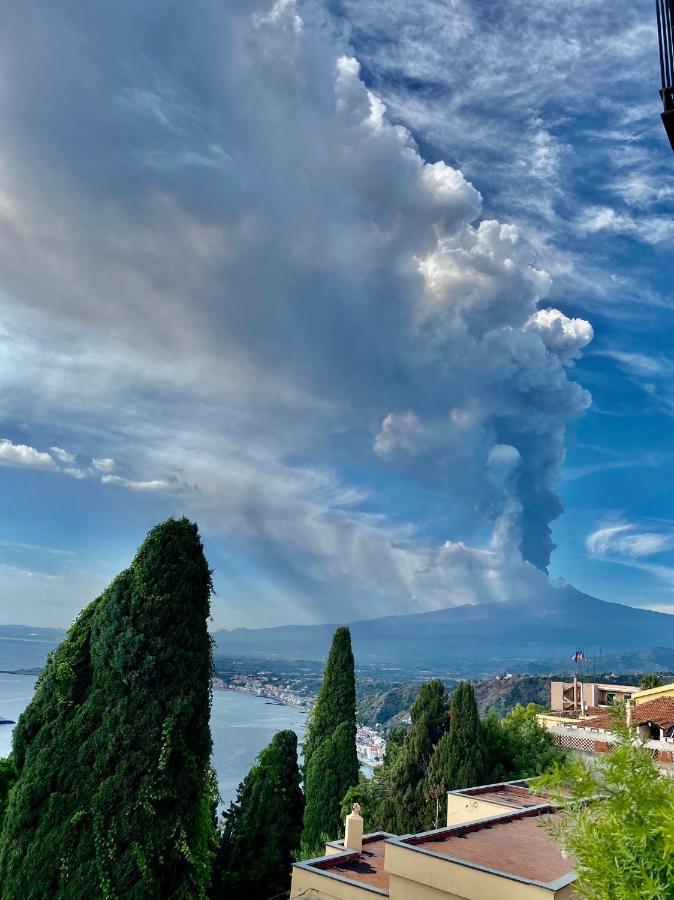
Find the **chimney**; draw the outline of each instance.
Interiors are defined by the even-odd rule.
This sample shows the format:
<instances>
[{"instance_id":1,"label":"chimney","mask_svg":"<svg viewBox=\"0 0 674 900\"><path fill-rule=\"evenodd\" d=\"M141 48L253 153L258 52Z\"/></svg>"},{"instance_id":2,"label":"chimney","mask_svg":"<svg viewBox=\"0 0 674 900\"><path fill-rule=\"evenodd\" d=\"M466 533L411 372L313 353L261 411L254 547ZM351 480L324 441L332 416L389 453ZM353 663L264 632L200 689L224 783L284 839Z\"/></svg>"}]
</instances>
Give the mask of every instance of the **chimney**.
<instances>
[{"instance_id":1,"label":"chimney","mask_svg":"<svg viewBox=\"0 0 674 900\"><path fill-rule=\"evenodd\" d=\"M345 830L344 848L361 852L362 850L363 826L363 819L360 814L360 804L354 803L352 807L352 812L346 817Z\"/></svg>"}]
</instances>

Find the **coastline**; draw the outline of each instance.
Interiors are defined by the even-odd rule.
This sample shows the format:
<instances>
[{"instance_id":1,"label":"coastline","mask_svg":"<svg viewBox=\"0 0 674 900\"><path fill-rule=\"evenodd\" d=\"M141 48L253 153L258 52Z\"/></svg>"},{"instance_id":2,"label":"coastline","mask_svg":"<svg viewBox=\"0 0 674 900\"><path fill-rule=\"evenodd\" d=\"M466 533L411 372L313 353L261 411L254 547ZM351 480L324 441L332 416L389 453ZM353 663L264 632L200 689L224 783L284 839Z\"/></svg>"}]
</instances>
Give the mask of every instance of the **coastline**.
<instances>
[{"instance_id":1,"label":"coastline","mask_svg":"<svg viewBox=\"0 0 674 900\"><path fill-rule=\"evenodd\" d=\"M265 694L252 689L224 683L219 678L213 678L212 683L213 690L218 689L244 694L266 700L275 705L284 706L298 710L307 714L310 712L310 707L304 703L298 702L294 702L271 695Z\"/></svg>"}]
</instances>

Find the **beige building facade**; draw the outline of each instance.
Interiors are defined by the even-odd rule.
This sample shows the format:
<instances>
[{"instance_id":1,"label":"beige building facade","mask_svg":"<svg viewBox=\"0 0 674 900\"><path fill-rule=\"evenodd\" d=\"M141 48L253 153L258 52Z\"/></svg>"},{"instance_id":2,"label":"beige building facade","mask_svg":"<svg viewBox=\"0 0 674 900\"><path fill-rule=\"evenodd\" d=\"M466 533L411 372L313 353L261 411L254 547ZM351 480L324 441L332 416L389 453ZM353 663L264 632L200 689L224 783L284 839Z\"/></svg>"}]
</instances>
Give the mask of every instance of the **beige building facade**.
<instances>
[{"instance_id":1,"label":"beige building facade","mask_svg":"<svg viewBox=\"0 0 674 900\"><path fill-rule=\"evenodd\" d=\"M558 811L546 795L533 791L525 780L453 792L448 795L448 824L443 828L419 834L399 836L384 833L368 834L361 838L362 820L357 811L347 818L345 840L328 844L325 856L294 864L291 897L318 900L372 900L377 896L400 900L567 900L577 897L572 887L576 877L572 864L560 851L546 827Z\"/></svg>"},{"instance_id":2,"label":"beige building facade","mask_svg":"<svg viewBox=\"0 0 674 900\"><path fill-rule=\"evenodd\" d=\"M617 743L612 707L619 701L625 702L627 722L644 743L644 747L651 752L654 760L664 771L674 775L674 682L641 692L632 686L630 695L625 691L617 691L614 698L603 696L611 702L590 706L583 705L574 709L559 706L559 682L551 682L551 713L537 716L538 722L549 730L558 746L578 753L592 756L610 751ZM593 695L590 690L607 686L578 683L573 690L576 696ZM621 687L613 685L614 690Z\"/></svg>"},{"instance_id":3,"label":"beige building facade","mask_svg":"<svg viewBox=\"0 0 674 900\"><path fill-rule=\"evenodd\" d=\"M587 709L610 706L628 700L638 691L638 687L627 685L607 684L592 682L583 682L576 677L570 682L550 682L551 696L550 709L557 712L572 711L583 712Z\"/></svg>"}]
</instances>

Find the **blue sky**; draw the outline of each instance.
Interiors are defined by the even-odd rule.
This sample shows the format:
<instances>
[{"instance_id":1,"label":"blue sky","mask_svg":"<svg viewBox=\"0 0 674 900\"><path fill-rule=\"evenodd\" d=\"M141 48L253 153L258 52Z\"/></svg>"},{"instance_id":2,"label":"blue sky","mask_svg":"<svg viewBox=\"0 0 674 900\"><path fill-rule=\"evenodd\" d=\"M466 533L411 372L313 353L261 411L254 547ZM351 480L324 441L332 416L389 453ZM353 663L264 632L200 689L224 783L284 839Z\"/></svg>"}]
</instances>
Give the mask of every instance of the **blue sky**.
<instances>
[{"instance_id":1,"label":"blue sky","mask_svg":"<svg viewBox=\"0 0 674 900\"><path fill-rule=\"evenodd\" d=\"M197 518L215 575L214 624L224 627L349 619L543 594L562 579L607 600L674 612L674 490L668 477L672 460L674 160L659 120L657 43L651 7L580 0L562 5L477 2L200 0L194 4L155 2L97 5L96 13L64 3L25 3L9 12L0 40L0 497L0 621L62 626L124 566L151 525L172 513Z\"/></svg>"}]
</instances>

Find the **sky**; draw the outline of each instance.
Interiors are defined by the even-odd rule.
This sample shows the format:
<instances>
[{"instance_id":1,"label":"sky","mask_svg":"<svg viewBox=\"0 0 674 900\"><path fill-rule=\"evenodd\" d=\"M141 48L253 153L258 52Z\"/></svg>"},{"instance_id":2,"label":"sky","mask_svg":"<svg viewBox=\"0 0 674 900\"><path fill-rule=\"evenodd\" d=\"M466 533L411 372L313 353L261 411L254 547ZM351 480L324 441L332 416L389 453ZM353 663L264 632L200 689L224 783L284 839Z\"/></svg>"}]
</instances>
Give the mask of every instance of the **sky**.
<instances>
[{"instance_id":1,"label":"sky","mask_svg":"<svg viewBox=\"0 0 674 900\"><path fill-rule=\"evenodd\" d=\"M674 613L674 487L669 476L673 459L674 159L661 126L656 32L651 5L589 1L487 4L481 0L211 0L82 4L5 3L0 48L0 622L63 627L127 565L151 525L173 514L198 521L215 580L214 628L337 621L539 596L565 583L606 600Z\"/></svg>"}]
</instances>

